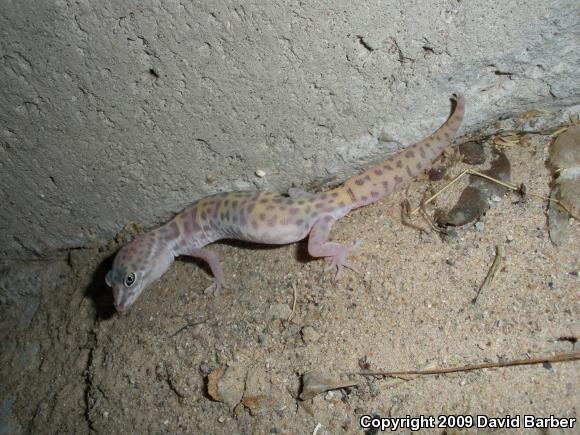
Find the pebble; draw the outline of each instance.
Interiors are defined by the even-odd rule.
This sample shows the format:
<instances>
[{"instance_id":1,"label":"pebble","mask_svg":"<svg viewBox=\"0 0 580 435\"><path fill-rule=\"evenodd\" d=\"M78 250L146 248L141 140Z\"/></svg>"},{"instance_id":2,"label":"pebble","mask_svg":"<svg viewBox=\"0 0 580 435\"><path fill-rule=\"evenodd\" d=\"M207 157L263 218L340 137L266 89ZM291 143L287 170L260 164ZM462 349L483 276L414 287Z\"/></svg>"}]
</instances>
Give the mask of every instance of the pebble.
<instances>
[{"instance_id":1,"label":"pebble","mask_svg":"<svg viewBox=\"0 0 580 435\"><path fill-rule=\"evenodd\" d=\"M475 223L475 228L479 231L483 231L485 227L485 224L483 222L479 221Z\"/></svg>"},{"instance_id":2,"label":"pebble","mask_svg":"<svg viewBox=\"0 0 580 435\"><path fill-rule=\"evenodd\" d=\"M333 391L328 391L325 396L325 400L328 401L334 401L336 393Z\"/></svg>"},{"instance_id":3,"label":"pebble","mask_svg":"<svg viewBox=\"0 0 580 435\"><path fill-rule=\"evenodd\" d=\"M301 333L303 341L306 344L314 343L318 341L320 338L320 333L319 333L311 326L306 326L302 328Z\"/></svg>"},{"instance_id":4,"label":"pebble","mask_svg":"<svg viewBox=\"0 0 580 435\"><path fill-rule=\"evenodd\" d=\"M256 170L255 173L256 176L260 178L262 178L266 175L265 171L261 170Z\"/></svg>"}]
</instances>

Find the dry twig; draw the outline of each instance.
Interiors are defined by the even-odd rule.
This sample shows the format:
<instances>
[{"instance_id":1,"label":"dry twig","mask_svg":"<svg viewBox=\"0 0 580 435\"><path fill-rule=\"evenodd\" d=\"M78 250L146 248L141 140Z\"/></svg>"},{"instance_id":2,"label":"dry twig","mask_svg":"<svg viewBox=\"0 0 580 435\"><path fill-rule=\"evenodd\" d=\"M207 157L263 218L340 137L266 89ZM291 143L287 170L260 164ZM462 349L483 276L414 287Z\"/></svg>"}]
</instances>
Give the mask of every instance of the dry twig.
<instances>
[{"instance_id":1,"label":"dry twig","mask_svg":"<svg viewBox=\"0 0 580 435\"><path fill-rule=\"evenodd\" d=\"M495 277L503 264L505 258L505 254L502 246L498 245L496 248L496 255L491 267L490 268L486 277L472 301L474 305L483 289L487 290L491 285Z\"/></svg>"},{"instance_id":2,"label":"dry twig","mask_svg":"<svg viewBox=\"0 0 580 435\"><path fill-rule=\"evenodd\" d=\"M580 360L580 351L565 353L552 356L524 359L518 359L509 361L484 363L468 365L456 367L432 369L420 370L396 371L383 371L359 372L358 375L369 376L387 376L394 377L404 375L430 375L470 371L491 368L497 368L527 365L533 365L547 363L570 362Z\"/></svg>"}]
</instances>

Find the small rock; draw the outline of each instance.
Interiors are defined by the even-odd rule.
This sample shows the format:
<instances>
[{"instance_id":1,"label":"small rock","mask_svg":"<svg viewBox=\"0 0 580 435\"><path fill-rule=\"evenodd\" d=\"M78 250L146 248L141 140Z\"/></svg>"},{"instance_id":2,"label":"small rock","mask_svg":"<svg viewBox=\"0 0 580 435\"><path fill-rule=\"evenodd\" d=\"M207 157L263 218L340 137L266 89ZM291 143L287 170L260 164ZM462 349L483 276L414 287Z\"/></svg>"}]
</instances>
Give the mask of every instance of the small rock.
<instances>
[{"instance_id":1,"label":"small rock","mask_svg":"<svg viewBox=\"0 0 580 435\"><path fill-rule=\"evenodd\" d=\"M507 242L512 242L514 239L514 237L510 234L509 233L506 237Z\"/></svg>"},{"instance_id":2,"label":"small rock","mask_svg":"<svg viewBox=\"0 0 580 435\"><path fill-rule=\"evenodd\" d=\"M485 227L485 226L484 222L479 221L475 223L475 228L479 231L483 231Z\"/></svg>"},{"instance_id":3,"label":"small rock","mask_svg":"<svg viewBox=\"0 0 580 435\"><path fill-rule=\"evenodd\" d=\"M312 326L306 326L302 328L301 333L302 338L303 342L307 345L313 343L317 343L320 338L321 334L316 331Z\"/></svg>"},{"instance_id":4,"label":"small rock","mask_svg":"<svg viewBox=\"0 0 580 435\"><path fill-rule=\"evenodd\" d=\"M496 195L492 195L491 197L491 201L498 203L502 200L500 196Z\"/></svg>"},{"instance_id":5,"label":"small rock","mask_svg":"<svg viewBox=\"0 0 580 435\"><path fill-rule=\"evenodd\" d=\"M328 401L332 402L336 400L336 395L334 391L328 391L325 396L325 400Z\"/></svg>"},{"instance_id":6,"label":"small rock","mask_svg":"<svg viewBox=\"0 0 580 435\"><path fill-rule=\"evenodd\" d=\"M262 178L266 175L265 171L261 170L256 170L255 173L256 176L260 178Z\"/></svg>"},{"instance_id":7,"label":"small rock","mask_svg":"<svg viewBox=\"0 0 580 435\"><path fill-rule=\"evenodd\" d=\"M268 315L270 318L283 320L287 320L291 313L291 308L286 304L275 304L270 307L268 311Z\"/></svg>"}]
</instances>

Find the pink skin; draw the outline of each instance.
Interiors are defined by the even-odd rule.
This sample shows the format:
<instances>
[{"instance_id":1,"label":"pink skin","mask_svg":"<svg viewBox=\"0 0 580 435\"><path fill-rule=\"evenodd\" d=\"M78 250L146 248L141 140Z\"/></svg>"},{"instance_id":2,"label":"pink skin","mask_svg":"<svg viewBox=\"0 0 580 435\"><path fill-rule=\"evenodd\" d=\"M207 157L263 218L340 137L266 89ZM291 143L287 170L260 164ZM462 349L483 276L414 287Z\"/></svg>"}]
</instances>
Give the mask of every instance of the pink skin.
<instances>
[{"instance_id":1,"label":"pink skin","mask_svg":"<svg viewBox=\"0 0 580 435\"><path fill-rule=\"evenodd\" d=\"M465 102L463 96L456 96L456 108L446 122L433 134L362 173L347 180L342 186L327 192L311 195L300 191L288 197L268 192L236 192L222 193L203 198L178 214L171 220L162 226L142 235L122 248L117 255L106 279L107 284L112 287L116 309L120 312L126 311L146 288L168 270L175 257L182 255L199 258L207 262L214 276L214 286L218 289L225 286L224 274L217 256L203 247L217 240L231 239L270 244L285 244L298 241L308 237L308 252L313 257L325 257L329 263L329 269L335 269L337 278L345 267L354 270L347 260L347 255L359 246L360 240L348 247L328 240L332 224L353 209L378 201L404 186L407 182L429 167L448 145L460 126L465 108Z\"/></svg>"}]
</instances>

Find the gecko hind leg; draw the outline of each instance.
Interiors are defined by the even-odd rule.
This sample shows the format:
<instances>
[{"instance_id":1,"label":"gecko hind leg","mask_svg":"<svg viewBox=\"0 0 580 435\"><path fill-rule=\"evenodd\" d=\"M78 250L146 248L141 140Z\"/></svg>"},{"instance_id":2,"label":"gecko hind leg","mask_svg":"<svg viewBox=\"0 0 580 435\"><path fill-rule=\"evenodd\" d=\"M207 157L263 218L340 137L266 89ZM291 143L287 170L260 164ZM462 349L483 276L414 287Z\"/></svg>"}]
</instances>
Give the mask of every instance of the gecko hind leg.
<instances>
[{"instance_id":1,"label":"gecko hind leg","mask_svg":"<svg viewBox=\"0 0 580 435\"><path fill-rule=\"evenodd\" d=\"M326 216L315 223L311 229L308 241L308 251L311 256L316 257L325 257L329 264L326 270L331 270L336 269L336 278L339 278L344 267L348 268L358 273L358 270L351 265L347 259L347 255L361 244L362 240L357 240L352 246L346 246L336 243L327 241L332 225L335 220L330 216Z\"/></svg>"},{"instance_id":2,"label":"gecko hind leg","mask_svg":"<svg viewBox=\"0 0 580 435\"><path fill-rule=\"evenodd\" d=\"M192 248L182 255L184 255L199 258L205 261L209 266L213 275L212 282L204 291L204 293L208 292L212 287L215 287L215 294L222 288L229 288L225 282L224 276L218 256L213 252L209 250L198 248Z\"/></svg>"}]
</instances>

